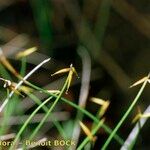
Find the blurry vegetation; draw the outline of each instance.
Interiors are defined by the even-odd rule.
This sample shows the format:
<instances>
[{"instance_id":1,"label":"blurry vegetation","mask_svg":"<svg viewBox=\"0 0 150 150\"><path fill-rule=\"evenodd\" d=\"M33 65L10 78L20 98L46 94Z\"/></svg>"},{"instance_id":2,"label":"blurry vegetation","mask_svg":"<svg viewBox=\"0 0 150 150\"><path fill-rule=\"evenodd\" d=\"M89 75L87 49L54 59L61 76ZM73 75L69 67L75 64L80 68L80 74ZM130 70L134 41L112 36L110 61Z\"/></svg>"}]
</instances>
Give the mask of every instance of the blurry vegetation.
<instances>
[{"instance_id":1,"label":"blurry vegetation","mask_svg":"<svg viewBox=\"0 0 150 150\"><path fill-rule=\"evenodd\" d=\"M0 109L8 98L8 102L0 113L0 141L4 140L14 140L16 143L25 139L33 139L37 141L42 140L42 141L60 139L74 139L77 143L75 147L71 147L71 149L83 149L84 146L86 150L95 149L119 149L122 145L122 149L127 149L123 143L128 141L133 149L150 149L149 136L149 121L145 122L149 115L150 111L148 98L150 97L149 90L149 76L147 76L150 70L150 5L150 0L64 0L0 0L0 66ZM15 88L17 84L26 75L30 74L32 69L38 66L43 60L49 60L36 69L29 77L17 90ZM129 141L127 137L133 133L134 139ZM143 85L138 94L138 88L134 86L141 84ZM129 87L134 81L138 81L131 89ZM47 149L57 149L57 147L47 147ZM79 78L73 75L77 71ZM24 148L24 144L16 146ZM136 131L132 132L133 127L136 127ZM56 71L56 76L50 77ZM9 96L12 91L14 92L10 98ZM34 149L43 149L40 146ZM144 121L139 121L140 118Z\"/></svg>"}]
</instances>

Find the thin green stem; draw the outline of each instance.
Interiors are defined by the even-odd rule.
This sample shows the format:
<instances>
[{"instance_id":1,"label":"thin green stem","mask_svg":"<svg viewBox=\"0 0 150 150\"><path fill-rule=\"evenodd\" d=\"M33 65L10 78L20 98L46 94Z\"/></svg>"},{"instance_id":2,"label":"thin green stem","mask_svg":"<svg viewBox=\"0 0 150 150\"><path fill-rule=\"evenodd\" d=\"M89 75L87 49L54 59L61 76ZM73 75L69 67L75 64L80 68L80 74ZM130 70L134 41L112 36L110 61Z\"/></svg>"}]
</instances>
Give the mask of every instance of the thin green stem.
<instances>
[{"instance_id":1,"label":"thin green stem","mask_svg":"<svg viewBox=\"0 0 150 150\"><path fill-rule=\"evenodd\" d=\"M33 132L29 138L29 140L32 140L42 126L47 118L48 118L50 114L55 107L57 103L61 97L65 90L68 84L69 75L68 78L66 80L65 84L64 84L62 89L60 93L50 108L44 117L36 128Z\"/></svg>"},{"instance_id":2,"label":"thin green stem","mask_svg":"<svg viewBox=\"0 0 150 150\"><path fill-rule=\"evenodd\" d=\"M93 120L97 123L100 121L93 115L92 114L81 107L70 101L62 97L61 96L61 100L71 106L82 112L87 116ZM28 85L35 89L43 92L44 93L49 94L47 95L52 96L56 98L57 96L48 92L45 90L39 87L28 82ZM121 138L116 134L115 134L114 138L121 146L124 142L125 141ZM102 126L107 133L110 134L111 134L112 131L113 130L106 125L104 123Z\"/></svg>"},{"instance_id":3,"label":"thin green stem","mask_svg":"<svg viewBox=\"0 0 150 150\"><path fill-rule=\"evenodd\" d=\"M3 75L1 76L5 78L6 77L8 78L6 79L12 80L11 77L7 71L3 66L4 65L0 64L0 73ZM26 57L23 57L21 61L21 71L20 71L22 76L26 75L25 74L26 66ZM56 127L57 128L59 132L62 136L63 137L65 138L66 136L65 135L65 131L64 133L63 129L59 123L60 122L55 121L53 122ZM49 109L45 106L41 107L43 108L46 113L48 110ZM36 103L40 105L41 104L42 104L40 100L38 101L37 101L34 99ZM8 89L7 91L7 98L8 96ZM26 94L29 96L27 92Z\"/></svg>"},{"instance_id":4,"label":"thin green stem","mask_svg":"<svg viewBox=\"0 0 150 150\"><path fill-rule=\"evenodd\" d=\"M41 105L36 108L29 117L23 125L16 136L13 143L14 143L10 148L9 150L13 150L14 145L17 143L21 135L27 126L28 124L37 112L48 102L49 102L52 97L49 97L48 99L44 101Z\"/></svg>"},{"instance_id":5,"label":"thin green stem","mask_svg":"<svg viewBox=\"0 0 150 150\"><path fill-rule=\"evenodd\" d=\"M52 118L53 123L56 127L60 134L64 139L66 139L66 135L65 132L62 127L60 123L54 118ZM31 94L27 93L26 93L36 104L41 105L42 103L40 99L34 95L30 93ZM48 108L48 107L44 105L42 108L45 113L47 113L49 109Z\"/></svg>"},{"instance_id":6,"label":"thin green stem","mask_svg":"<svg viewBox=\"0 0 150 150\"><path fill-rule=\"evenodd\" d=\"M102 150L106 150L106 149L114 136L117 132L121 126L124 122L125 120L128 116L131 111L137 102L141 95L147 83L147 81L146 79L139 91L135 98L126 112L121 119L117 125L108 138L104 144L102 148ZM149 76L148 77L149 79Z\"/></svg>"}]
</instances>

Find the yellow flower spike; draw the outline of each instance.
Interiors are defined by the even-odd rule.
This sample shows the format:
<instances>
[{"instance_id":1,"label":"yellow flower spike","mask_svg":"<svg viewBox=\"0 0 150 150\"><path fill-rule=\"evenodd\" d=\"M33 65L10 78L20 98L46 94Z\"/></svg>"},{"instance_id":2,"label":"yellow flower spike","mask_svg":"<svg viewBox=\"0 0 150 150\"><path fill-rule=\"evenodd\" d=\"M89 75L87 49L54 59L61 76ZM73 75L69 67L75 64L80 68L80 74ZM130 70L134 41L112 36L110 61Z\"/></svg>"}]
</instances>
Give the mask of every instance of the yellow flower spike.
<instances>
[{"instance_id":1,"label":"yellow flower spike","mask_svg":"<svg viewBox=\"0 0 150 150\"><path fill-rule=\"evenodd\" d=\"M74 73L75 74L76 74L77 77L78 75L75 69L71 63L70 68L65 68L58 71L51 75L52 76L59 74L60 74L64 73L69 72L67 80L67 86L66 93L67 93L71 84L72 78Z\"/></svg>"},{"instance_id":2,"label":"yellow flower spike","mask_svg":"<svg viewBox=\"0 0 150 150\"><path fill-rule=\"evenodd\" d=\"M28 49L27 49L23 51L19 52L16 54L16 58L19 59L23 57L25 57L31 54L36 51L37 51L37 47L33 47Z\"/></svg>"},{"instance_id":3,"label":"yellow flower spike","mask_svg":"<svg viewBox=\"0 0 150 150\"><path fill-rule=\"evenodd\" d=\"M141 114L137 114L132 121L132 124L136 122L141 118Z\"/></svg>"},{"instance_id":4,"label":"yellow flower spike","mask_svg":"<svg viewBox=\"0 0 150 150\"><path fill-rule=\"evenodd\" d=\"M130 86L130 88L131 88L140 84L146 81L146 80L150 83L149 77L147 76L139 80Z\"/></svg>"},{"instance_id":5,"label":"yellow flower spike","mask_svg":"<svg viewBox=\"0 0 150 150\"><path fill-rule=\"evenodd\" d=\"M137 115L133 118L132 123L134 123L138 121L141 117L142 114L141 111L140 107L137 107L138 112Z\"/></svg>"},{"instance_id":6,"label":"yellow flower spike","mask_svg":"<svg viewBox=\"0 0 150 150\"><path fill-rule=\"evenodd\" d=\"M104 105L105 101L103 99L92 97L91 100L93 102L100 105Z\"/></svg>"},{"instance_id":7,"label":"yellow flower spike","mask_svg":"<svg viewBox=\"0 0 150 150\"><path fill-rule=\"evenodd\" d=\"M10 89L8 90L14 91L14 93L23 97L26 97L22 94L20 94L22 93L18 91L20 90L15 90L15 88L16 87L12 86L8 88Z\"/></svg>"},{"instance_id":8,"label":"yellow flower spike","mask_svg":"<svg viewBox=\"0 0 150 150\"><path fill-rule=\"evenodd\" d=\"M100 117L103 116L110 104L110 101L106 100L105 102L105 100L93 97L92 99L91 97L91 101L102 106L100 109L99 114Z\"/></svg>"},{"instance_id":9,"label":"yellow flower spike","mask_svg":"<svg viewBox=\"0 0 150 150\"><path fill-rule=\"evenodd\" d=\"M150 117L150 113L145 113L147 114L143 114L142 113L141 118L149 118Z\"/></svg>"},{"instance_id":10,"label":"yellow flower spike","mask_svg":"<svg viewBox=\"0 0 150 150\"><path fill-rule=\"evenodd\" d=\"M102 106L99 112L99 115L100 117L103 116L109 106L110 102L109 101L105 101L105 102Z\"/></svg>"},{"instance_id":11,"label":"yellow flower spike","mask_svg":"<svg viewBox=\"0 0 150 150\"><path fill-rule=\"evenodd\" d=\"M18 73L17 72L10 63L4 55L1 49L0 52L0 62L11 72L16 76L18 76Z\"/></svg>"},{"instance_id":12,"label":"yellow flower spike","mask_svg":"<svg viewBox=\"0 0 150 150\"><path fill-rule=\"evenodd\" d=\"M75 73L75 74L79 79L79 77L76 70L71 63L70 68L71 68L73 73Z\"/></svg>"},{"instance_id":13,"label":"yellow flower spike","mask_svg":"<svg viewBox=\"0 0 150 150\"><path fill-rule=\"evenodd\" d=\"M88 126L84 125L81 121L79 123L82 129L85 133L90 139L90 140L94 142L96 140L96 136L93 136L91 132L87 127Z\"/></svg>"},{"instance_id":14,"label":"yellow flower spike","mask_svg":"<svg viewBox=\"0 0 150 150\"><path fill-rule=\"evenodd\" d=\"M11 91L15 91L13 92L17 94L17 95L21 95L23 97L25 96L23 95L17 90L15 90L15 85L13 85L13 83L9 80L5 80L7 79L0 78L0 80L4 82L4 83L3 87L6 88Z\"/></svg>"},{"instance_id":15,"label":"yellow flower spike","mask_svg":"<svg viewBox=\"0 0 150 150\"><path fill-rule=\"evenodd\" d=\"M55 94L59 94L61 92L58 90L46 90L50 93Z\"/></svg>"},{"instance_id":16,"label":"yellow flower spike","mask_svg":"<svg viewBox=\"0 0 150 150\"><path fill-rule=\"evenodd\" d=\"M25 86L20 86L20 88L19 88L22 92L27 93L29 93L33 92L33 89L29 87Z\"/></svg>"},{"instance_id":17,"label":"yellow flower spike","mask_svg":"<svg viewBox=\"0 0 150 150\"><path fill-rule=\"evenodd\" d=\"M69 87L70 87L73 75L73 73L74 72L70 71L68 76L68 80L66 93L68 93Z\"/></svg>"},{"instance_id":18,"label":"yellow flower spike","mask_svg":"<svg viewBox=\"0 0 150 150\"><path fill-rule=\"evenodd\" d=\"M19 90L25 93L29 93L33 92L33 89L27 86L25 86L23 85L19 87ZM15 87L17 84L13 82L12 85Z\"/></svg>"},{"instance_id":19,"label":"yellow flower spike","mask_svg":"<svg viewBox=\"0 0 150 150\"><path fill-rule=\"evenodd\" d=\"M75 69L72 64L71 64L69 68L65 68L58 71L53 74L50 75L53 76L59 74L70 72L72 72L76 74L77 77L78 75Z\"/></svg>"},{"instance_id":20,"label":"yellow flower spike","mask_svg":"<svg viewBox=\"0 0 150 150\"><path fill-rule=\"evenodd\" d=\"M53 74L50 75L52 76L56 76L54 75L65 73L70 71L70 68L64 68L66 69L62 69L58 71Z\"/></svg>"},{"instance_id":21,"label":"yellow flower spike","mask_svg":"<svg viewBox=\"0 0 150 150\"><path fill-rule=\"evenodd\" d=\"M150 117L150 113L142 114L140 108L138 106L138 114L136 115L132 121L132 123L134 123L138 121L139 119L144 118L149 118Z\"/></svg>"},{"instance_id":22,"label":"yellow flower spike","mask_svg":"<svg viewBox=\"0 0 150 150\"><path fill-rule=\"evenodd\" d=\"M72 78L74 73L78 78L78 75L75 69L71 63L70 68L68 77L68 81L66 93L67 93L71 84Z\"/></svg>"}]
</instances>

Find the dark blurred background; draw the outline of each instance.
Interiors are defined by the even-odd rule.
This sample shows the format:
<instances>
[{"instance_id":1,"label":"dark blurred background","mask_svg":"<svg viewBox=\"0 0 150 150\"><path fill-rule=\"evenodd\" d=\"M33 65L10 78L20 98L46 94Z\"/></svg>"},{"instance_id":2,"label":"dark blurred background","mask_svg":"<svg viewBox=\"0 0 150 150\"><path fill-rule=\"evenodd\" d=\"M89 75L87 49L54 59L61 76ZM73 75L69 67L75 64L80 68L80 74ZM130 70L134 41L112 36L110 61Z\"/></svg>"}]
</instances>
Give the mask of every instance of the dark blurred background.
<instances>
[{"instance_id":1,"label":"dark blurred background","mask_svg":"<svg viewBox=\"0 0 150 150\"><path fill-rule=\"evenodd\" d=\"M43 53L39 57L52 57L52 64L45 69L50 71L48 77L46 71L43 74L38 72L38 76L33 76L32 81L35 82L43 86L47 84L47 80L51 81L54 79L49 79L50 73L67 66L73 63L79 73L82 72L82 59L79 54L80 49L84 49L89 54L91 61L91 75L90 88L88 97L93 96L111 100L111 104L106 114L106 122L113 128L120 119L134 98L138 91L139 87L131 89L128 88L132 83L147 75L150 70L150 1L148 0L68 0L0 0L0 43L3 48L4 52L11 60L15 67L18 68L17 63L13 59L14 54L20 49L34 46L38 46L38 52ZM140 149L150 148L149 139L149 133L150 131L148 127L149 122L148 121L142 130L137 143L136 147ZM126 122L119 131L123 138L125 139L130 132L133 126L130 122L137 112L136 107L135 109ZM138 104L143 112L149 104L149 86L144 91ZM78 82L71 87L70 95L68 97L74 100L78 99L80 88L80 83ZM87 102L87 109L93 113L95 113L95 105L92 107L90 102ZM103 143L108 136L102 133L99 139L100 143Z\"/></svg>"}]
</instances>

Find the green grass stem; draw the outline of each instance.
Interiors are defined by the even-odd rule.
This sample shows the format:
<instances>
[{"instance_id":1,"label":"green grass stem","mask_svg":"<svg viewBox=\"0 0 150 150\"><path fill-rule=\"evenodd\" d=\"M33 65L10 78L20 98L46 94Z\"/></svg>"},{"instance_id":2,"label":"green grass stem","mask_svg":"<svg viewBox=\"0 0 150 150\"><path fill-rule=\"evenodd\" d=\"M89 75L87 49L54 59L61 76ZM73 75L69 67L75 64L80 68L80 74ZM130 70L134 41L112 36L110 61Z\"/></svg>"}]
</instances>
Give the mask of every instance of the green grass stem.
<instances>
[{"instance_id":1,"label":"green grass stem","mask_svg":"<svg viewBox=\"0 0 150 150\"><path fill-rule=\"evenodd\" d=\"M114 136L117 132L128 116L132 110L139 99L147 83L147 81L146 79L139 91L135 98L129 107L126 112L123 116L119 122L110 135L104 144L102 148L102 150L106 150L106 149L110 143ZM148 75L148 79L149 77L150 75Z\"/></svg>"}]
</instances>

